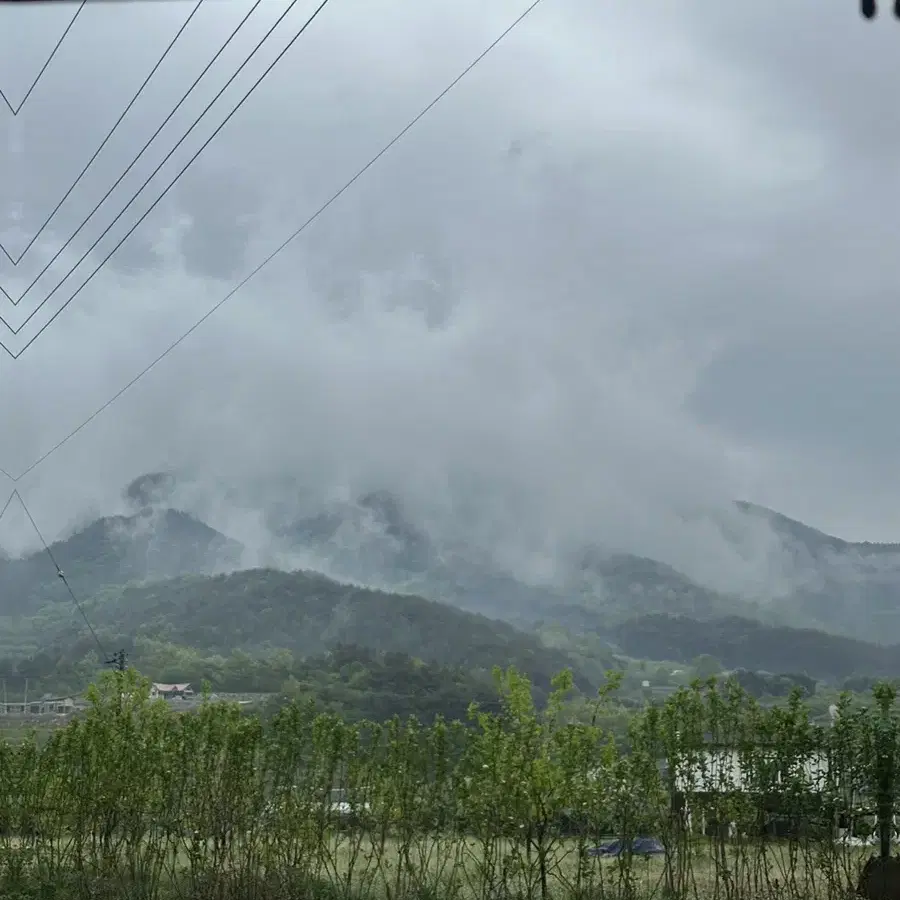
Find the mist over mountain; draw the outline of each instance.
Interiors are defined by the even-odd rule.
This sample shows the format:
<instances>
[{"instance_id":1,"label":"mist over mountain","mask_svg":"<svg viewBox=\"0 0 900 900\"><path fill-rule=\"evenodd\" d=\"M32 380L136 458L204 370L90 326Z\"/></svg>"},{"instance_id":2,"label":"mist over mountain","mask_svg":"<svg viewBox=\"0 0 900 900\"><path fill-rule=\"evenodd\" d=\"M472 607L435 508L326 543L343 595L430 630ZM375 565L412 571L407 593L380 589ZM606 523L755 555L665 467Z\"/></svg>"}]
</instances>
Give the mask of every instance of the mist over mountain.
<instances>
[{"instance_id":1,"label":"mist over mountain","mask_svg":"<svg viewBox=\"0 0 900 900\"><path fill-rule=\"evenodd\" d=\"M839 635L883 643L900 642L900 545L845 541L773 511L744 502L736 503L717 539L731 541L734 552L740 554L742 519L753 536L762 525L771 535L772 580L751 583L740 570L732 583L718 571L704 582L702 571L691 577L668 563L643 555L594 546L567 556L561 555L538 577L525 578L463 542L442 543L430 536L425 525L414 522L396 497L383 493L336 505L316 516L300 519L280 534L288 547L314 554L331 574L396 589L406 589L523 623L560 615L563 608L581 607L619 621L635 616L663 613L682 614L701 620L738 615L774 624L820 629Z\"/></svg>"},{"instance_id":2,"label":"mist over mountain","mask_svg":"<svg viewBox=\"0 0 900 900\"><path fill-rule=\"evenodd\" d=\"M666 562L644 555L595 546L555 558L542 573L530 578L509 569L478 548L461 541L444 542L428 533L426 524L416 522L395 496L383 492L333 504L316 515L302 517L277 530L283 553L299 552L333 575L393 589L405 589L520 622L531 622L559 614L562 608L579 606L617 620L653 613L683 614L699 619L737 615L771 623L816 628L845 636L888 643L900 640L900 545L846 542L768 509L743 502L735 503L711 547L730 542L734 554L742 553L746 532L758 539L762 527L770 536L771 581L751 582L740 570L730 585L726 574L707 566L716 575L704 580L701 572L692 577Z\"/></svg>"},{"instance_id":3,"label":"mist over mountain","mask_svg":"<svg viewBox=\"0 0 900 900\"><path fill-rule=\"evenodd\" d=\"M743 503L738 506L747 516L766 521L794 560L796 583L790 595L777 605L780 620L797 626L821 628L836 634L887 644L900 640L900 545L891 543L851 542L824 533L766 508Z\"/></svg>"},{"instance_id":4,"label":"mist over mountain","mask_svg":"<svg viewBox=\"0 0 900 900\"><path fill-rule=\"evenodd\" d=\"M211 575L241 567L244 547L183 511L160 505L148 490L150 484L162 484L161 476L147 476L130 484L123 493L135 510L129 514L102 517L77 530L65 539L52 543L50 555L42 550L16 557L0 556L0 615L30 615L45 603L67 597L57 577L57 565L80 597L88 597L104 588L135 582L156 581L191 574Z\"/></svg>"},{"instance_id":5,"label":"mist over mountain","mask_svg":"<svg viewBox=\"0 0 900 900\"><path fill-rule=\"evenodd\" d=\"M825 533L770 509L744 501L738 501L735 506L748 517L764 521L787 547L792 548L795 552L804 551L812 558L821 560L837 553L854 554L863 557L900 554L900 544L894 543L862 542L851 542Z\"/></svg>"},{"instance_id":6,"label":"mist over mountain","mask_svg":"<svg viewBox=\"0 0 900 900\"><path fill-rule=\"evenodd\" d=\"M506 621L525 630L551 622L584 633L628 635L629 652L657 627L652 616L672 615L696 622L730 622L728 632L734 634L736 621L754 621L770 627L796 626L884 645L900 641L900 546L844 541L765 508L742 502L722 517L713 547L730 544L734 556L746 551L745 535L768 541L778 578L749 585L740 570L730 588L724 570L709 566L714 575L705 581L661 560L600 545L540 558L529 570L509 565L503 554L427 519L396 495L386 490L321 499L285 481L267 493L259 489L202 494L196 482L158 471L133 480L122 493L127 514L97 518L51 546L52 554L79 595L85 598L107 588L194 575L206 576L263 566L284 571L313 571L342 582L430 599ZM51 560L43 551L0 560L0 615L31 615L44 603L64 597ZM655 636L647 641L647 652L663 646ZM648 627L626 625L650 616ZM704 528L717 520L709 515Z\"/></svg>"},{"instance_id":7,"label":"mist over mountain","mask_svg":"<svg viewBox=\"0 0 900 900\"><path fill-rule=\"evenodd\" d=\"M195 78L198 53L164 50L183 24L182 4L90 4L45 73L3 146L0 239L21 264L0 266L10 298L41 295L52 305L4 338L16 363L2 366L0 460L80 597L133 582L163 585L168 575L307 570L389 592L419 594L535 629L550 621L615 642L617 624L659 614L680 615L683 636L729 617L735 645L744 620L886 642L897 640L898 547L848 541L900 537L893 386L900 374L893 319L895 158L883 111L893 84L890 28L848 29L840 6L544 4L464 79L454 82L520 11L455 2L342 6L317 19L302 52L283 53L252 98L146 213L120 221L105 194ZM71 603L33 527L15 501L0 520L0 615ZM216 47L241 20L239 4L202 4L183 40ZM27 35L5 29L26 66L5 63L19 82L46 52L43 27ZM279 5L262 2L247 26L274 25ZM167 61L144 90L141 82L165 51ZM228 53L255 40L241 28ZM77 298L57 280L77 279Z\"/></svg>"}]
</instances>

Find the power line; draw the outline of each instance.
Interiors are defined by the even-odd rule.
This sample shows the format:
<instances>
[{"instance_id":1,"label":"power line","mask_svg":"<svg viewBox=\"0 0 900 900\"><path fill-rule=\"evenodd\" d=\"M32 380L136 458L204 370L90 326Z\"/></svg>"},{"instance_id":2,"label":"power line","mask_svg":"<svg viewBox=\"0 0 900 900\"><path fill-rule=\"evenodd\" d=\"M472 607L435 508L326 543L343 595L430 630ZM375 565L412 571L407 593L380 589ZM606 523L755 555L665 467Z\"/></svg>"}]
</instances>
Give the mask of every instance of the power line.
<instances>
[{"instance_id":1,"label":"power line","mask_svg":"<svg viewBox=\"0 0 900 900\"><path fill-rule=\"evenodd\" d=\"M323 9L330 0L323 0L287 45L254 83L232 110L188 161L171 182L76 290L18 352L14 354L0 341L0 345L14 360L22 355L41 334L74 299L103 267L110 258L164 198L184 173L222 129ZM292 0L287 8L271 27L225 84L207 105L187 131L157 166L127 203L63 278L29 314L18 327L10 330L15 336L20 332L89 256L167 162L206 114L219 99L294 7L299 0ZM57 258L71 239L53 257Z\"/></svg>"},{"instance_id":2,"label":"power line","mask_svg":"<svg viewBox=\"0 0 900 900\"><path fill-rule=\"evenodd\" d=\"M57 571L58 575L65 584L76 606L84 619L91 634L101 651L101 655L105 656L102 646L83 609L80 605L56 562L51 550L44 540L18 490L14 489L8 497L0 511L0 521L14 499L18 499L26 513L52 561ZM18 673L2 675L2 681L21 679L38 679L56 674L55 670L45 673L32 673L27 675ZM125 651L120 651L111 658L105 660L104 665L113 665L121 671L125 666Z\"/></svg>"},{"instance_id":3,"label":"power line","mask_svg":"<svg viewBox=\"0 0 900 900\"><path fill-rule=\"evenodd\" d=\"M1 340L0 347L14 359L19 358L41 335L82 291L137 228L165 197L180 178L218 134L275 66L291 48L330 0L323 0L318 7L213 132L176 175L164 190L100 262L85 280L23 346L18 352L12 353ZM292 0L289 5L240 66L201 113L188 130L169 152L122 209L64 277L30 313L16 329L8 328L14 335L19 333L52 297L93 251L176 151L191 132L255 55L299 0Z\"/></svg>"},{"instance_id":4,"label":"power line","mask_svg":"<svg viewBox=\"0 0 900 900\"><path fill-rule=\"evenodd\" d=\"M12 501L15 498L17 491L14 489L10 494L0 512L0 520L7 510Z\"/></svg>"},{"instance_id":5,"label":"power line","mask_svg":"<svg viewBox=\"0 0 900 900\"><path fill-rule=\"evenodd\" d=\"M32 463L18 475L9 479L15 484L39 466L48 458L78 434L111 406L191 335L208 319L270 263L398 142L529 15L543 0L534 1L477 57L362 168L321 206L297 229L221 299L109 399L71 431Z\"/></svg>"},{"instance_id":6,"label":"power line","mask_svg":"<svg viewBox=\"0 0 900 900\"><path fill-rule=\"evenodd\" d=\"M26 245L17 258L13 259L7 251L0 245L3 252L15 266L19 264L81 181L156 73L202 5L205 0L197 0L192 10L168 45L163 53L90 159L75 180ZM14 306L20 302L24 294L15 301L0 285L0 290ZM10 326L0 317L4 325Z\"/></svg>"},{"instance_id":7,"label":"power line","mask_svg":"<svg viewBox=\"0 0 900 900\"><path fill-rule=\"evenodd\" d=\"M263 0L257 0L252 6L173 108L125 169L72 234L45 264L38 274L15 301L3 292L14 305L18 305L63 253L121 183L188 98L246 23ZM80 261L68 271L54 290L58 289L79 266ZM5 320L0 319L13 334L17 334L25 324L14 330ZM135 200L136 194L125 208ZM48 296L41 305L48 300Z\"/></svg>"},{"instance_id":8,"label":"power line","mask_svg":"<svg viewBox=\"0 0 900 900\"><path fill-rule=\"evenodd\" d=\"M23 346L17 353L12 353L1 340L0 345L13 359L19 358L41 335L82 291L146 218L167 195L181 177L225 126L330 1L322 0L318 7L212 133L175 176L168 185L94 269L85 280ZM189 129L163 159L128 202L81 257L69 272L25 318L18 328L10 329L14 335L19 333L52 297L93 251L176 151L191 132L254 56L299 0L292 0L288 7L194 122Z\"/></svg>"},{"instance_id":9,"label":"power line","mask_svg":"<svg viewBox=\"0 0 900 900\"><path fill-rule=\"evenodd\" d=\"M51 53L19 104L15 108L0 89L0 96L14 117L17 116L19 112L27 101L52 61L74 24L86 3L86 0L81 1L72 18L51 52Z\"/></svg>"},{"instance_id":10,"label":"power line","mask_svg":"<svg viewBox=\"0 0 900 900\"><path fill-rule=\"evenodd\" d=\"M74 605L84 621L92 638L97 645L104 665L113 667L120 672L125 671L127 655L124 650L120 650L108 657L103 646L84 609L71 587L63 571L60 567L50 547L36 523L28 507L18 489L14 489L10 494L0 512L1 521L14 498L18 500L52 563L57 572L57 576L63 583ZM32 676L22 676L27 678Z\"/></svg>"},{"instance_id":11,"label":"power line","mask_svg":"<svg viewBox=\"0 0 900 900\"><path fill-rule=\"evenodd\" d=\"M14 489L13 494L19 501L34 530L41 542L48 556L56 570L57 576L63 583L75 607L80 614L100 652L101 657L108 660L107 664L112 664L113 658L108 656L98 636L77 597L71 587L63 571L60 567L50 547L36 523L27 505L18 490ZM11 503L12 495L7 503Z\"/></svg>"}]
</instances>

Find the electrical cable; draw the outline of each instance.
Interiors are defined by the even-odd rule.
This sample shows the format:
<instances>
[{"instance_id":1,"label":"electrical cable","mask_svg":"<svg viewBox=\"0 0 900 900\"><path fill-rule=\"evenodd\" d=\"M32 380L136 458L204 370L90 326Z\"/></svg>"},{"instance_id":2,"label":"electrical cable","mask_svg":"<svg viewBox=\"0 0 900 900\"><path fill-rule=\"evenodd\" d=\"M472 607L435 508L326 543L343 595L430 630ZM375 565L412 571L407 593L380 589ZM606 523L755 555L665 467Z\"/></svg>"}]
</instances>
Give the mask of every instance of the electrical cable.
<instances>
[{"instance_id":1,"label":"electrical cable","mask_svg":"<svg viewBox=\"0 0 900 900\"><path fill-rule=\"evenodd\" d=\"M150 72L144 80L104 139L75 180L19 254L14 260L3 247L4 253L14 266L18 265L41 235L81 181L134 105L182 35L202 5L205 0L197 0L192 10ZM14 300L0 285L0 291L16 307L25 294ZM9 328L10 327L0 316L0 321Z\"/></svg>"},{"instance_id":2,"label":"electrical cable","mask_svg":"<svg viewBox=\"0 0 900 900\"><path fill-rule=\"evenodd\" d=\"M543 1L534 0L505 30L363 167L322 205L298 228L221 299L119 390L78 425L16 476L9 479L15 484L29 474L78 434L111 406L182 343L285 249L309 226L396 144Z\"/></svg>"},{"instance_id":3,"label":"electrical cable","mask_svg":"<svg viewBox=\"0 0 900 900\"><path fill-rule=\"evenodd\" d=\"M0 347L14 359L19 358L41 335L82 291L154 209L167 195L181 177L225 126L330 1L323 0L299 30L259 77L218 126L176 175L163 191L129 229L75 291L15 354L0 340ZM299 0L291 0L288 7L228 81L210 102L189 129L163 159L128 202L74 265L67 274L28 315L18 327L10 330L14 335L19 333L53 296L88 257L177 150L186 138L258 51Z\"/></svg>"},{"instance_id":4,"label":"electrical cable","mask_svg":"<svg viewBox=\"0 0 900 900\"><path fill-rule=\"evenodd\" d=\"M38 274L15 301L4 292L13 305L18 305L63 253L121 183L196 88L199 83L241 30L263 0L257 0L252 6L173 108L125 169L72 234L45 264ZM80 263L78 263L68 271L58 284L54 291L73 273ZM4 321L0 319L13 334L17 334L23 326L14 329Z\"/></svg>"},{"instance_id":5,"label":"electrical cable","mask_svg":"<svg viewBox=\"0 0 900 900\"><path fill-rule=\"evenodd\" d=\"M57 572L57 576L63 583L74 605L84 621L90 634L97 646L104 661L104 665L113 666L119 671L124 671L126 664L126 655L124 650L120 650L111 656L107 656L106 652L82 605L79 601L43 535L18 489L14 489L9 496L0 511L1 521L14 498L19 500L20 504ZM3 679L21 677L28 678L44 676L28 675L24 676L6 676Z\"/></svg>"},{"instance_id":6,"label":"electrical cable","mask_svg":"<svg viewBox=\"0 0 900 900\"><path fill-rule=\"evenodd\" d=\"M107 654L99 638L76 595L59 565L50 547L36 523L27 505L18 490L14 489L14 494L18 499L35 532L39 538L48 556L56 570L58 578L62 581L75 607L80 614L86 625L103 658L108 660L112 660Z\"/></svg>"},{"instance_id":7,"label":"electrical cable","mask_svg":"<svg viewBox=\"0 0 900 900\"><path fill-rule=\"evenodd\" d=\"M106 655L97 635L64 575L59 567L51 550L44 539L23 499L16 488L10 494L0 511L0 521L14 499L18 499L57 571L58 575L65 585L76 607L79 611L87 626L91 635L101 651L101 654ZM17 676L5 676L8 678Z\"/></svg>"},{"instance_id":8,"label":"electrical cable","mask_svg":"<svg viewBox=\"0 0 900 900\"><path fill-rule=\"evenodd\" d=\"M0 512L0 520L6 512L12 501L16 495L16 490L14 489L10 494Z\"/></svg>"},{"instance_id":9,"label":"electrical cable","mask_svg":"<svg viewBox=\"0 0 900 900\"><path fill-rule=\"evenodd\" d=\"M0 96L14 117L17 116L19 112L27 101L51 63L88 0L81 0L81 1L72 18L54 47L51 53L19 104L15 108L0 89Z\"/></svg>"}]
</instances>

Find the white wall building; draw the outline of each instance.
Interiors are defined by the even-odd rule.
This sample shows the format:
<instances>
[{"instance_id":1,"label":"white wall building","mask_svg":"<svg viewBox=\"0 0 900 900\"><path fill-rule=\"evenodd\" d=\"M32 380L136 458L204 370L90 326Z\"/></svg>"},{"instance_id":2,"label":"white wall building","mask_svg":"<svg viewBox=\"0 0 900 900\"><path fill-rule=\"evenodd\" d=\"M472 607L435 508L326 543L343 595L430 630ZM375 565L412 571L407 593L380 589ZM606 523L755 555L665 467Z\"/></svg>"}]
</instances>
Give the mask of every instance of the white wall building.
<instances>
[{"instance_id":1,"label":"white wall building","mask_svg":"<svg viewBox=\"0 0 900 900\"><path fill-rule=\"evenodd\" d=\"M778 764L775 758L768 760L756 754L751 758L742 759L741 754L734 750L708 751L680 761L674 773L674 790L683 793L719 793L735 791L768 790L783 783L787 774L792 784L796 784L798 778L805 791L820 792L825 788L828 778L828 761L824 754L818 753L797 761L793 772L787 773L778 770Z\"/></svg>"}]
</instances>

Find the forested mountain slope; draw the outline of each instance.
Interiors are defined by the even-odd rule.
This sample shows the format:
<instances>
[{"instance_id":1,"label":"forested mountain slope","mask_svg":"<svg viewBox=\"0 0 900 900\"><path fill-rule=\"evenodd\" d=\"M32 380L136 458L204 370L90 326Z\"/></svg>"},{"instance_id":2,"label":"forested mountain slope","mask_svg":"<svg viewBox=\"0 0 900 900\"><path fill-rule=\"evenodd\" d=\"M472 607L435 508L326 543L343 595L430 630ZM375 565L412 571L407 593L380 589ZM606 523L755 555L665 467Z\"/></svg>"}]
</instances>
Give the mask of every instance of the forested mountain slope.
<instances>
[{"instance_id":1,"label":"forested mountain slope","mask_svg":"<svg viewBox=\"0 0 900 900\"><path fill-rule=\"evenodd\" d=\"M282 647L301 657L318 655L339 644L357 645L375 652L399 652L441 665L489 673L494 666L514 666L545 687L557 671L572 666L572 660L565 652L546 648L537 637L518 630L510 624L411 595L393 594L338 582L315 573L254 569L214 577L194 576L106 591L85 604L86 613L97 628L114 635L174 642L225 656L236 649L259 653ZM575 673L581 687L591 689L594 678L582 670Z\"/></svg>"}]
</instances>

